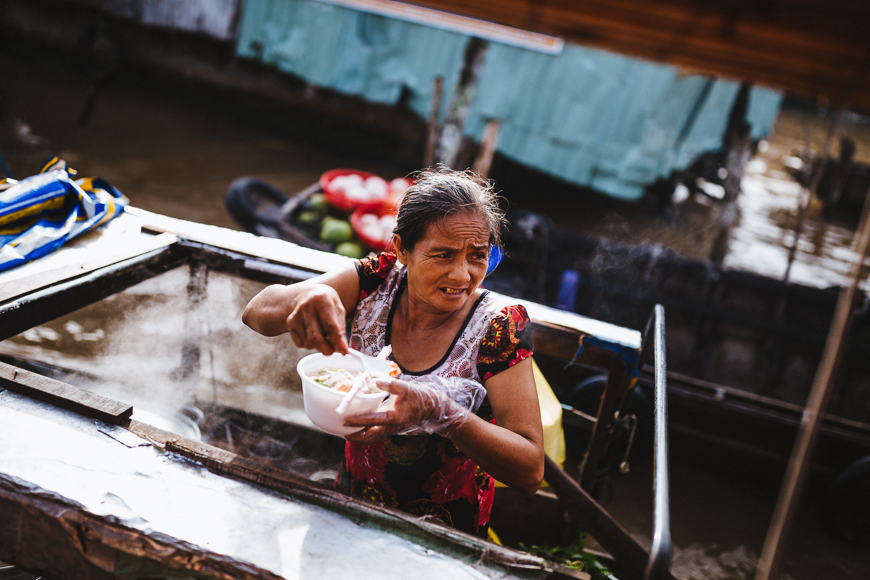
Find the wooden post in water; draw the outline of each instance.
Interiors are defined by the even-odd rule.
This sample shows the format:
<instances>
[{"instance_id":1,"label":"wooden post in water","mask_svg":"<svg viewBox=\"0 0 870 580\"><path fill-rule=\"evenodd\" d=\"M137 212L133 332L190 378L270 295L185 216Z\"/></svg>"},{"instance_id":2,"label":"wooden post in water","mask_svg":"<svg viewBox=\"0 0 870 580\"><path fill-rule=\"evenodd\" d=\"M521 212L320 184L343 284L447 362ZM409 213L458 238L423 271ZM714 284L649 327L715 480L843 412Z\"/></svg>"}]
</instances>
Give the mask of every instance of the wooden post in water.
<instances>
[{"instance_id":1,"label":"wooden post in water","mask_svg":"<svg viewBox=\"0 0 870 580\"><path fill-rule=\"evenodd\" d=\"M783 553L798 505L808 470L809 460L816 442L822 414L833 390L834 379L845 340L848 334L855 297L862 277L863 267L870 241L870 189L868 189L860 225L855 235L857 259L852 268L851 283L841 290L823 355L814 380L808 402L802 417L799 433L792 451L787 470L758 565L755 580L774 580L778 577Z\"/></svg>"},{"instance_id":2,"label":"wooden post in water","mask_svg":"<svg viewBox=\"0 0 870 580\"><path fill-rule=\"evenodd\" d=\"M500 124L499 120L493 119L486 124L481 141L480 149L472 167L472 171L483 178L487 178L490 170L499 134Z\"/></svg>"},{"instance_id":3,"label":"wooden post in water","mask_svg":"<svg viewBox=\"0 0 870 580\"><path fill-rule=\"evenodd\" d=\"M728 242L737 217L736 201L740 191L740 187L745 167L751 157L751 126L746 120L746 113L748 108L749 84L744 82L741 87L730 112L727 133L725 140L728 150L725 167L727 174L723 182L724 192L721 209L717 218L716 230L710 255L711 262L717 266L721 266L728 249Z\"/></svg>"},{"instance_id":4,"label":"wooden post in water","mask_svg":"<svg viewBox=\"0 0 870 580\"><path fill-rule=\"evenodd\" d=\"M475 37L471 37L466 46L463 64L449 102L445 118L435 150L435 162L443 163L449 167L454 167L462 140L462 132L471 107L476 90L476 85L488 44L485 40Z\"/></svg>"},{"instance_id":5,"label":"wooden post in water","mask_svg":"<svg viewBox=\"0 0 870 580\"><path fill-rule=\"evenodd\" d=\"M443 79L440 77L435 77L433 85L432 105L427 125L427 133L423 159L423 167L430 167L434 162L434 157L439 135L438 126L438 117L440 112L443 87Z\"/></svg>"}]
</instances>

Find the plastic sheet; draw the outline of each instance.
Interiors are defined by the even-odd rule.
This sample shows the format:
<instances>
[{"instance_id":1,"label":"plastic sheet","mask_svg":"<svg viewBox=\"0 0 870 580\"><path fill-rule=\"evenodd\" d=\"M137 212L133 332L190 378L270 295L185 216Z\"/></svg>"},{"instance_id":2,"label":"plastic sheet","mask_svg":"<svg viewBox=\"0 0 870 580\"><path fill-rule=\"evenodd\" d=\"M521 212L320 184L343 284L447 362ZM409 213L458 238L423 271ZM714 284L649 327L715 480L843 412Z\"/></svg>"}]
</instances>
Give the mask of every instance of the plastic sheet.
<instances>
[{"instance_id":1,"label":"plastic sheet","mask_svg":"<svg viewBox=\"0 0 870 580\"><path fill-rule=\"evenodd\" d=\"M0 182L5 187L0 190L0 271L4 270L43 256L55 250L68 241L108 221L121 213L128 203L127 198L104 180L93 178L73 180L65 170L59 169L27 178L16 183Z\"/></svg>"}]
</instances>

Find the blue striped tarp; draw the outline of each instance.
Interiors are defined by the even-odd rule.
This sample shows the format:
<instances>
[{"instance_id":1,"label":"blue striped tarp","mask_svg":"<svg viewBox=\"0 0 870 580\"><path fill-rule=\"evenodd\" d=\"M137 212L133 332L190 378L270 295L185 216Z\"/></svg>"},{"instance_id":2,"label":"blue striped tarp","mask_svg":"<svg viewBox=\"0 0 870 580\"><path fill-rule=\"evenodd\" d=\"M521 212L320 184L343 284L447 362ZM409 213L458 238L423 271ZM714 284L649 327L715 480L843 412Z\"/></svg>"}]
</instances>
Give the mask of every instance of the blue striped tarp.
<instances>
[{"instance_id":1,"label":"blue striped tarp","mask_svg":"<svg viewBox=\"0 0 870 580\"><path fill-rule=\"evenodd\" d=\"M20 181L10 180L0 180L0 271L28 262L52 252L68 241L108 221L122 212L128 203L128 199L120 192L103 179L95 178L73 179L74 173L55 158L47 164L42 173Z\"/></svg>"}]
</instances>

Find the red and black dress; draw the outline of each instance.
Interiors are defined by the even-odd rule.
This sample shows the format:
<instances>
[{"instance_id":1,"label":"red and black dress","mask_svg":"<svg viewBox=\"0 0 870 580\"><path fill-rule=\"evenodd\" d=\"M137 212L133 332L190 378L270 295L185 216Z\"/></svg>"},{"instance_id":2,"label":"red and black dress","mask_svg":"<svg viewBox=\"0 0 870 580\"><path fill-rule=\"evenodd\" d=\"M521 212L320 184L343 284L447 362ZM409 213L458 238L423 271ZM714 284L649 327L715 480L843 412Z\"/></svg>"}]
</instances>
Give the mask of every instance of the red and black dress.
<instances>
[{"instance_id":1,"label":"red and black dress","mask_svg":"<svg viewBox=\"0 0 870 580\"><path fill-rule=\"evenodd\" d=\"M493 479L459 450L451 440L435 435L391 436L370 446L346 441L344 462L336 484L352 494L420 516L431 516L452 527L474 534L486 535L494 493ZM530 319L522 305L504 305L491 293L483 291L442 359L431 368L421 372L402 371L401 379L412 380L416 377L433 374L444 377L461 377L482 384L491 377L532 355ZM377 355L390 341L390 327L396 304L405 287L406 268L396 262L395 254L383 253L376 257L359 260L357 267L360 279L360 296L351 327L350 346L368 354ZM490 405L485 398L480 406L470 410L487 421L494 422Z\"/></svg>"}]
</instances>

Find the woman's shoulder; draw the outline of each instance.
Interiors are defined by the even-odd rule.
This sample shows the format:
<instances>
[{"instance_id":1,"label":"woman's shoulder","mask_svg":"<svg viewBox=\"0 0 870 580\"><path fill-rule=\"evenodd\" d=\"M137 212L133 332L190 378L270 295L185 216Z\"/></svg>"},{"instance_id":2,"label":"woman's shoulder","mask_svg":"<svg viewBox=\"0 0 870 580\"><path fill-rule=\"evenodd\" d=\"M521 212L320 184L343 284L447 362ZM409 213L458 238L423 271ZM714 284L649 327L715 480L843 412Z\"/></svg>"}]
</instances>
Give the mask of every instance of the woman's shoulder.
<instances>
[{"instance_id":1,"label":"woman's shoulder","mask_svg":"<svg viewBox=\"0 0 870 580\"><path fill-rule=\"evenodd\" d=\"M525 307L520 304L506 304L497 302L489 305L489 319L479 346L477 361L480 376L484 380L531 356L532 349L531 323Z\"/></svg>"},{"instance_id":2,"label":"woman's shoulder","mask_svg":"<svg viewBox=\"0 0 870 580\"><path fill-rule=\"evenodd\" d=\"M487 322L490 327L494 325L515 323L524 329L529 323L530 319L526 309L522 304L512 303L510 297L505 296L486 291L485 290L478 306L478 312Z\"/></svg>"},{"instance_id":3,"label":"woman's shoulder","mask_svg":"<svg viewBox=\"0 0 870 580\"><path fill-rule=\"evenodd\" d=\"M371 293L388 279L390 275L396 268L397 258L395 253L389 252L384 252L377 255L357 260L356 267L360 283L360 300L364 298Z\"/></svg>"}]
</instances>

